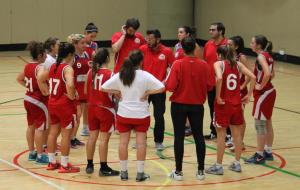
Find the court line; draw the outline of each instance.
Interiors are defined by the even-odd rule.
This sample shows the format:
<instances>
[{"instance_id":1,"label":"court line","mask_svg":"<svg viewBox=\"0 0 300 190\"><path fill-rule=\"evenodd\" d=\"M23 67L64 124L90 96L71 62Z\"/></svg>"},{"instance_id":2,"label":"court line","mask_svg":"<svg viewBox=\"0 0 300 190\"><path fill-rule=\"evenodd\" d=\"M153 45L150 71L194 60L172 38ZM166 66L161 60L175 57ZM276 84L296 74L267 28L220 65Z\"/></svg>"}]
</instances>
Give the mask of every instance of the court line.
<instances>
[{"instance_id":1,"label":"court line","mask_svg":"<svg viewBox=\"0 0 300 190\"><path fill-rule=\"evenodd\" d=\"M64 188L54 183L39 176L19 166L15 164L0 158L0 162L1 162L16 169L29 175L36 179L41 181L52 187L56 189L63 190L64 190Z\"/></svg>"},{"instance_id":2,"label":"court line","mask_svg":"<svg viewBox=\"0 0 300 190\"><path fill-rule=\"evenodd\" d=\"M9 100L2 102L0 102L0 106L1 105L12 102L17 101L25 98L17 98L15 99Z\"/></svg>"}]
</instances>

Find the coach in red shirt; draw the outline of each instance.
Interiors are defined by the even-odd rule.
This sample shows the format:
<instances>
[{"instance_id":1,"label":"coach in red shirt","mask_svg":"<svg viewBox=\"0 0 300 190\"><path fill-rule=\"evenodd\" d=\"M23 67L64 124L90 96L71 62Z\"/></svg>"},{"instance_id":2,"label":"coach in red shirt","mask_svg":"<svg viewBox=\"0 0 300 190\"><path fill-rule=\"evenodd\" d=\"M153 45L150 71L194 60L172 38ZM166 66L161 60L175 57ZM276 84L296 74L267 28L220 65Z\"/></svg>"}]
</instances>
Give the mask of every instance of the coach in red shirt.
<instances>
[{"instance_id":1,"label":"coach in red shirt","mask_svg":"<svg viewBox=\"0 0 300 190\"><path fill-rule=\"evenodd\" d=\"M182 59L175 61L167 78L166 83L166 90L174 93L170 96L171 106L171 115L173 124L175 141L174 142L174 150L176 165L176 170L173 171L171 175L175 180L181 180L183 175L182 172L182 163L184 151L185 125L187 117L190 122L191 127L196 146L197 159L198 163L197 178L200 180L204 179L205 142L203 135L203 125L204 109L203 105L205 102L209 85L208 81L209 77L209 69L207 63L194 55L194 52L196 45L195 39L191 37L185 37L181 43L186 56Z\"/></svg>"},{"instance_id":2,"label":"coach in red shirt","mask_svg":"<svg viewBox=\"0 0 300 190\"><path fill-rule=\"evenodd\" d=\"M221 23L212 23L209 29L209 33L211 37L211 39L206 43L204 47L203 56L204 60L208 63L210 75L209 80L210 85L214 87L208 93L208 103L210 110L211 121L210 126L211 132L209 135L205 135L206 140L207 139L215 139L217 135L216 130L212 122L213 121L214 105L214 103L216 94L215 84L216 86L215 74L213 65L217 60L217 51L216 51L219 46L227 44L227 39L224 37L225 33L225 26Z\"/></svg>"},{"instance_id":3,"label":"coach in red shirt","mask_svg":"<svg viewBox=\"0 0 300 190\"><path fill-rule=\"evenodd\" d=\"M175 59L172 50L168 48L160 43L161 38L161 34L159 30L156 29L152 30L147 30L147 44L140 47L140 49L144 55L144 59L142 69L150 73L162 82L165 81L167 73L167 69L171 66ZM164 137L165 123L164 118L165 108L166 92L160 94L150 95L148 101L152 102L154 110L155 125L154 126L154 137L155 145L157 150L163 150L164 148L163 144Z\"/></svg>"},{"instance_id":4,"label":"coach in red shirt","mask_svg":"<svg viewBox=\"0 0 300 190\"><path fill-rule=\"evenodd\" d=\"M127 20L125 25L123 26L122 27L121 32L116 32L112 37L112 49L115 54L115 62L114 73L118 73L120 69L122 64L123 64L124 60L129 54L132 50L138 50L141 45L145 44L145 40L143 36L138 32L137 31L140 25L139 20L135 18L131 18Z\"/></svg>"}]
</instances>

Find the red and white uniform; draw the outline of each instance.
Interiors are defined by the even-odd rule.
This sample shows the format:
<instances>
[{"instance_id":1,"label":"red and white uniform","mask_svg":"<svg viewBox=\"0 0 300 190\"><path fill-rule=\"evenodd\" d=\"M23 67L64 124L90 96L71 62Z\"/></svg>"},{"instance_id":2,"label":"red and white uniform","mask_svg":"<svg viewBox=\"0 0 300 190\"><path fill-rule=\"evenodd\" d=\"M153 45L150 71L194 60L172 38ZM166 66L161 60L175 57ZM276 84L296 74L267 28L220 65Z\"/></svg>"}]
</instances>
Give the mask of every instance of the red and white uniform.
<instances>
[{"instance_id":1,"label":"red and white uniform","mask_svg":"<svg viewBox=\"0 0 300 190\"><path fill-rule=\"evenodd\" d=\"M91 59L92 61L94 55L98 48L98 44L95 42L91 42L89 45L88 43L85 50L88 55L88 56L91 62Z\"/></svg>"},{"instance_id":2,"label":"red and white uniform","mask_svg":"<svg viewBox=\"0 0 300 190\"><path fill-rule=\"evenodd\" d=\"M177 60L181 59L185 56L184 51L180 42L176 44L175 47L175 59Z\"/></svg>"},{"instance_id":3,"label":"red and white uniform","mask_svg":"<svg viewBox=\"0 0 300 190\"><path fill-rule=\"evenodd\" d=\"M133 50L138 50L141 45L145 44L145 40L143 36L138 32L136 32L133 37L128 37L126 36L121 48L120 48L119 52L115 53L115 62L114 73L118 73L126 57L128 57L129 53ZM116 43L121 37L122 36L122 32L116 32L112 37L112 44Z\"/></svg>"},{"instance_id":4,"label":"red and white uniform","mask_svg":"<svg viewBox=\"0 0 300 190\"><path fill-rule=\"evenodd\" d=\"M241 98L242 98L248 94L248 90L246 86L240 93L241 93ZM242 85L245 81L245 75L240 72L240 85ZM242 55L243 56L245 55L241 53L238 55L237 54L236 61L241 62L240 60Z\"/></svg>"},{"instance_id":5,"label":"red and white uniform","mask_svg":"<svg viewBox=\"0 0 300 190\"><path fill-rule=\"evenodd\" d=\"M76 120L76 108L75 101L71 100L66 96L67 92L66 87L66 81L64 77L64 69L71 66L67 65L69 64L62 63L57 67L57 69L55 64L51 66L49 73L49 81L50 95L48 104L49 108L49 112L51 121L51 124L57 124L59 123L62 128L66 128L69 129L75 126Z\"/></svg>"},{"instance_id":6,"label":"red and white uniform","mask_svg":"<svg viewBox=\"0 0 300 190\"><path fill-rule=\"evenodd\" d=\"M100 91L101 85L109 79L110 79L112 75L112 71L108 69L104 68L100 68L96 74L94 80L92 77L92 70L89 71L87 78L87 87L88 109L88 118L89 128L91 131L95 130L99 130L102 132L113 132L114 128L115 118L115 113L113 101L112 102L112 97L107 93Z\"/></svg>"},{"instance_id":7,"label":"red and white uniform","mask_svg":"<svg viewBox=\"0 0 300 190\"><path fill-rule=\"evenodd\" d=\"M144 54L144 58L142 68L157 78L158 80L163 81L166 79L167 71L168 67L170 67L173 63L175 59L172 50L161 44L160 44L158 48L155 52L146 44L140 47L140 49Z\"/></svg>"},{"instance_id":8,"label":"red and white uniform","mask_svg":"<svg viewBox=\"0 0 300 190\"><path fill-rule=\"evenodd\" d=\"M217 85L216 84L215 73L214 68L214 64L217 60L217 48L220 46L225 45L229 42L228 41L225 37L219 44L214 44L216 43L212 40L207 41L207 42L204 47L203 54L203 59L207 62L210 67L209 66L210 72L210 78L209 83L213 86Z\"/></svg>"},{"instance_id":9,"label":"red and white uniform","mask_svg":"<svg viewBox=\"0 0 300 190\"><path fill-rule=\"evenodd\" d=\"M271 77L269 80L262 90L254 90L253 97L254 95L254 104L252 114L253 115L255 119L262 120L267 120L271 119L271 118L276 97L276 91L273 86L271 82ZM264 73L261 66L258 62L258 59L255 66L255 68L254 73L256 77L256 84L261 84L262 80L264 76ZM271 55L267 52L262 52L260 55L264 56L267 62L270 73L272 73L274 68L274 61Z\"/></svg>"},{"instance_id":10,"label":"red and white uniform","mask_svg":"<svg viewBox=\"0 0 300 190\"><path fill-rule=\"evenodd\" d=\"M229 61L222 61L222 78L221 99L223 99L225 103L226 104L222 105L218 104L216 100L215 102L214 109L215 110L214 121L213 121L215 126L218 127L222 127L226 128L230 126L231 125L242 125L244 121L241 103L240 88L240 76L239 72L238 65L234 65L232 69Z\"/></svg>"},{"instance_id":11,"label":"red and white uniform","mask_svg":"<svg viewBox=\"0 0 300 190\"><path fill-rule=\"evenodd\" d=\"M73 67L74 71L75 85L75 87L79 97L79 101L82 102L86 102L87 98L85 94L84 93L84 85L86 80L87 74L90 68L89 63L90 59L86 51L81 56L77 55L75 55Z\"/></svg>"},{"instance_id":12,"label":"red and white uniform","mask_svg":"<svg viewBox=\"0 0 300 190\"><path fill-rule=\"evenodd\" d=\"M48 97L42 95L37 83L37 72L39 67L38 63L29 63L25 66L24 70L26 86L26 91L27 89L24 99L24 106L26 110L27 114L27 120L29 126L34 125L36 129L41 130L46 130L48 126L48 112L47 105Z\"/></svg>"}]
</instances>

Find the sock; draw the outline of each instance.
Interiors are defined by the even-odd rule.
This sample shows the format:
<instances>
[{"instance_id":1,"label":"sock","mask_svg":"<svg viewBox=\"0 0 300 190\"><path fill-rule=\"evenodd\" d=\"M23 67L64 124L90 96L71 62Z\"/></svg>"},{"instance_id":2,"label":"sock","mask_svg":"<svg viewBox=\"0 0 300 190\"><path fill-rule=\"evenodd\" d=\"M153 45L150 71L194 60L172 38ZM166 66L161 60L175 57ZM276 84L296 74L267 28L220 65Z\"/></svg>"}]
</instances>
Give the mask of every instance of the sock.
<instances>
[{"instance_id":1,"label":"sock","mask_svg":"<svg viewBox=\"0 0 300 190\"><path fill-rule=\"evenodd\" d=\"M56 163L55 154L56 153L48 153L49 161L49 163L51 163L55 164Z\"/></svg>"},{"instance_id":2,"label":"sock","mask_svg":"<svg viewBox=\"0 0 300 190\"><path fill-rule=\"evenodd\" d=\"M43 155L38 153L37 156L38 159L41 159L42 156Z\"/></svg>"},{"instance_id":3,"label":"sock","mask_svg":"<svg viewBox=\"0 0 300 190\"><path fill-rule=\"evenodd\" d=\"M67 167L68 165L69 160L69 156L61 156L61 164L63 167Z\"/></svg>"},{"instance_id":4,"label":"sock","mask_svg":"<svg viewBox=\"0 0 300 190\"><path fill-rule=\"evenodd\" d=\"M89 159L91 160L87 160L88 164L88 166L93 166L94 164L93 163L93 159Z\"/></svg>"},{"instance_id":5,"label":"sock","mask_svg":"<svg viewBox=\"0 0 300 190\"><path fill-rule=\"evenodd\" d=\"M144 171L144 165L145 161L137 161L137 172L139 173L143 173Z\"/></svg>"},{"instance_id":6,"label":"sock","mask_svg":"<svg viewBox=\"0 0 300 190\"><path fill-rule=\"evenodd\" d=\"M232 162L236 165L239 165L240 163L240 161L235 160Z\"/></svg>"},{"instance_id":7,"label":"sock","mask_svg":"<svg viewBox=\"0 0 300 190\"><path fill-rule=\"evenodd\" d=\"M47 144L44 144L43 147L43 149L46 149L47 148Z\"/></svg>"},{"instance_id":8,"label":"sock","mask_svg":"<svg viewBox=\"0 0 300 190\"><path fill-rule=\"evenodd\" d=\"M120 160L121 167L121 171L127 171L128 170L127 166L128 160Z\"/></svg>"},{"instance_id":9,"label":"sock","mask_svg":"<svg viewBox=\"0 0 300 190\"><path fill-rule=\"evenodd\" d=\"M72 136L71 141L73 141L77 138L75 137L73 137Z\"/></svg>"},{"instance_id":10,"label":"sock","mask_svg":"<svg viewBox=\"0 0 300 190\"><path fill-rule=\"evenodd\" d=\"M88 124L83 124L83 128L88 128Z\"/></svg>"},{"instance_id":11,"label":"sock","mask_svg":"<svg viewBox=\"0 0 300 190\"><path fill-rule=\"evenodd\" d=\"M222 164L216 163L216 166L218 169L223 167Z\"/></svg>"},{"instance_id":12,"label":"sock","mask_svg":"<svg viewBox=\"0 0 300 190\"><path fill-rule=\"evenodd\" d=\"M35 150L33 150L28 152L31 154L35 154L36 153Z\"/></svg>"},{"instance_id":13,"label":"sock","mask_svg":"<svg viewBox=\"0 0 300 190\"><path fill-rule=\"evenodd\" d=\"M263 151L257 151L255 152L261 156L263 156Z\"/></svg>"},{"instance_id":14,"label":"sock","mask_svg":"<svg viewBox=\"0 0 300 190\"><path fill-rule=\"evenodd\" d=\"M264 149L267 153L271 154L272 152L272 147L267 145L265 145Z\"/></svg>"},{"instance_id":15,"label":"sock","mask_svg":"<svg viewBox=\"0 0 300 190\"><path fill-rule=\"evenodd\" d=\"M107 164L107 162L100 162L100 164L101 168L99 169L103 170L107 170L109 168Z\"/></svg>"}]
</instances>

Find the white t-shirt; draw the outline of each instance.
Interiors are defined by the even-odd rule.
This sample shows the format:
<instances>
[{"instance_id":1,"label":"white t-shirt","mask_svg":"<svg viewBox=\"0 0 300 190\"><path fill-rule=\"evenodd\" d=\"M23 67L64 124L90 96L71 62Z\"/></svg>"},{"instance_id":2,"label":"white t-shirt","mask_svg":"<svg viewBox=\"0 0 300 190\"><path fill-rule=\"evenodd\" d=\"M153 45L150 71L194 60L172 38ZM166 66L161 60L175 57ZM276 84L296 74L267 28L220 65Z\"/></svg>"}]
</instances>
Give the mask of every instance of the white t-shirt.
<instances>
[{"instance_id":1,"label":"white t-shirt","mask_svg":"<svg viewBox=\"0 0 300 190\"><path fill-rule=\"evenodd\" d=\"M151 90L156 90L160 89L164 87L164 85L152 75L145 71L140 70L136 70L135 78L133 82L130 87L124 86L121 80L120 81L119 73L116 74L102 85L102 89L117 90L121 92L122 98L119 103L118 110L117 114L122 117L129 118L145 118L150 116L149 105L148 101L142 101L140 100L146 91Z\"/></svg>"},{"instance_id":2,"label":"white t-shirt","mask_svg":"<svg viewBox=\"0 0 300 190\"><path fill-rule=\"evenodd\" d=\"M54 64L56 63L56 58L48 54L47 53L47 57L44 63L42 64L40 64L46 68L46 69L50 70L50 67Z\"/></svg>"}]
</instances>

